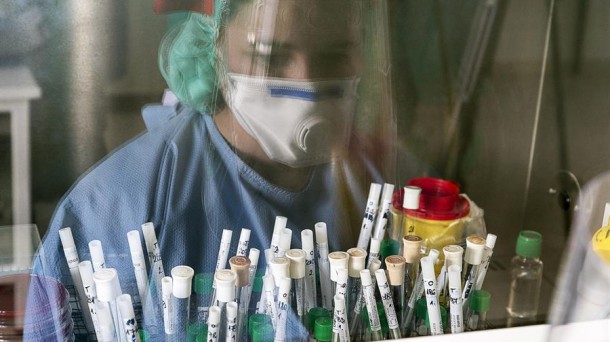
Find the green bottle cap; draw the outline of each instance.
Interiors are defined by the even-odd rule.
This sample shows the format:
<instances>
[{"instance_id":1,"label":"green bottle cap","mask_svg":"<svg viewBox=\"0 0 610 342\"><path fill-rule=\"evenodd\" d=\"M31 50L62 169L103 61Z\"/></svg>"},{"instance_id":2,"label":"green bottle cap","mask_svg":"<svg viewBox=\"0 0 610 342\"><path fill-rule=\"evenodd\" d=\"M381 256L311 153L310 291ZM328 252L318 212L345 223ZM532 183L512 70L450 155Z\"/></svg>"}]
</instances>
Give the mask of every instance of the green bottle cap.
<instances>
[{"instance_id":1,"label":"green bottle cap","mask_svg":"<svg viewBox=\"0 0 610 342\"><path fill-rule=\"evenodd\" d=\"M448 317L448 313L446 308L442 306L440 306L441 318L441 322L443 326L443 328L447 327ZM426 309L425 321L425 325L428 329L430 327L429 316L427 311Z\"/></svg>"},{"instance_id":2,"label":"green bottle cap","mask_svg":"<svg viewBox=\"0 0 610 342\"><path fill-rule=\"evenodd\" d=\"M491 295L488 291L482 290L474 290L471 294L469 299L470 305L470 309L475 312L488 312L490 305Z\"/></svg>"},{"instance_id":3,"label":"green bottle cap","mask_svg":"<svg viewBox=\"0 0 610 342\"><path fill-rule=\"evenodd\" d=\"M307 315L308 323L308 328L310 332L314 332L315 327L315 323L318 318L327 317L331 318L331 313L328 309L321 307L315 307L310 309Z\"/></svg>"},{"instance_id":4,"label":"green bottle cap","mask_svg":"<svg viewBox=\"0 0 610 342\"><path fill-rule=\"evenodd\" d=\"M269 324L271 323L271 319L268 315L262 314L252 314L248 319L248 332L250 336L253 336L253 332L256 327L260 325Z\"/></svg>"},{"instance_id":5,"label":"green bottle cap","mask_svg":"<svg viewBox=\"0 0 610 342\"><path fill-rule=\"evenodd\" d=\"M332 340L332 330L333 320L329 317L320 317L315 320L315 329L314 327L315 334L314 334L317 341L321 341L326 342Z\"/></svg>"},{"instance_id":6,"label":"green bottle cap","mask_svg":"<svg viewBox=\"0 0 610 342\"><path fill-rule=\"evenodd\" d=\"M190 342L196 342L198 336L205 332L206 337L207 335L207 330L208 328L206 324L200 323L194 323L188 326L187 335L187 341Z\"/></svg>"},{"instance_id":7,"label":"green bottle cap","mask_svg":"<svg viewBox=\"0 0 610 342\"><path fill-rule=\"evenodd\" d=\"M274 332L273 325L270 323L265 323L263 324L257 325L257 326L253 328L252 338L252 342L273 342L274 340Z\"/></svg>"},{"instance_id":8,"label":"green bottle cap","mask_svg":"<svg viewBox=\"0 0 610 342\"><path fill-rule=\"evenodd\" d=\"M536 258L540 257L542 244L542 235L538 232L530 230L522 230L519 234L516 246L516 254L523 257Z\"/></svg>"},{"instance_id":9,"label":"green bottle cap","mask_svg":"<svg viewBox=\"0 0 610 342\"><path fill-rule=\"evenodd\" d=\"M386 257L392 255L399 255L400 247L400 246L399 242L391 239L386 239L382 241L380 249L380 254L382 257Z\"/></svg>"},{"instance_id":10,"label":"green bottle cap","mask_svg":"<svg viewBox=\"0 0 610 342\"><path fill-rule=\"evenodd\" d=\"M201 273L194 276L193 280L194 284L193 285L194 290L196 294L210 294L212 290L213 286L213 275L209 273Z\"/></svg>"},{"instance_id":11,"label":"green bottle cap","mask_svg":"<svg viewBox=\"0 0 610 342\"><path fill-rule=\"evenodd\" d=\"M257 292L258 293L262 292L263 288L263 278L262 280L263 274L258 274L258 272L254 279L252 289L253 292Z\"/></svg>"},{"instance_id":12,"label":"green bottle cap","mask_svg":"<svg viewBox=\"0 0 610 342\"><path fill-rule=\"evenodd\" d=\"M207 328L205 332L198 335L196 339L196 342L207 342Z\"/></svg>"},{"instance_id":13,"label":"green bottle cap","mask_svg":"<svg viewBox=\"0 0 610 342\"><path fill-rule=\"evenodd\" d=\"M139 329L138 332L140 339L141 342L145 342L150 341L150 337L149 333L145 330L143 329Z\"/></svg>"}]
</instances>

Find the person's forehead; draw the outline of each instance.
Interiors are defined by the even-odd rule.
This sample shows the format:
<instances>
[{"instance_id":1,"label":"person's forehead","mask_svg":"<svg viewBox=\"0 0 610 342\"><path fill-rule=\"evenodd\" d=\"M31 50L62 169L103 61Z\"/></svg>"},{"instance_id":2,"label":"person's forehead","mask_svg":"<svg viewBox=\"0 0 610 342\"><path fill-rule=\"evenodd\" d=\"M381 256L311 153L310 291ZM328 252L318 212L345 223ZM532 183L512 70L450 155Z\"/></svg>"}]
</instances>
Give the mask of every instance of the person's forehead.
<instances>
[{"instance_id":1,"label":"person's forehead","mask_svg":"<svg viewBox=\"0 0 610 342\"><path fill-rule=\"evenodd\" d=\"M341 34L350 35L360 32L361 20L360 0L254 0L241 7L234 19L232 24L258 35L279 37L283 35L289 35L296 33L303 35L316 35L320 36Z\"/></svg>"}]
</instances>

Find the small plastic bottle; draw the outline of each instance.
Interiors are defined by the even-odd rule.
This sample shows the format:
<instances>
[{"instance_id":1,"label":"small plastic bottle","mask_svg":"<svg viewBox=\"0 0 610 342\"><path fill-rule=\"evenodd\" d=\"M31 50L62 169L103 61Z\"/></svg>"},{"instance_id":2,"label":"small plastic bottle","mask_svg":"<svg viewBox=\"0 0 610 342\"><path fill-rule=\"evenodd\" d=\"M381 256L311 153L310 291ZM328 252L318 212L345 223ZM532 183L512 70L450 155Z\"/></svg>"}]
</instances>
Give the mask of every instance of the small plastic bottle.
<instances>
[{"instance_id":1,"label":"small plastic bottle","mask_svg":"<svg viewBox=\"0 0 610 342\"><path fill-rule=\"evenodd\" d=\"M470 316L467 323L468 325L468 330L482 330L486 329L487 321L487 313L490 306L491 294L484 290L474 290L471 295L471 299L469 302L471 315Z\"/></svg>"},{"instance_id":2,"label":"small plastic bottle","mask_svg":"<svg viewBox=\"0 0 610 342\"><path fill-rule=\"evenodd\" d=\"M522 322L533 321L537 314L538 309L543 268L543 263L540 259L542 242L542 236L539 232L528 230L520 231L516 246L516 256L512 258L511 267L511 285L507 310L509 318L508 326L512 326Z\"/></svg>"},{"instance_id":3,"label":"small plastic bottle","mask_svg":"<svg viewBox=\"0 0 610 342\"><path fill-rule=\"evenodd\" d=\"M332 328L333 322L332 318L328 317L320 317L315 320L314 336L315 334L315 341L320 342L330 342L332 339Z\"/></svg>"}]
</instances>

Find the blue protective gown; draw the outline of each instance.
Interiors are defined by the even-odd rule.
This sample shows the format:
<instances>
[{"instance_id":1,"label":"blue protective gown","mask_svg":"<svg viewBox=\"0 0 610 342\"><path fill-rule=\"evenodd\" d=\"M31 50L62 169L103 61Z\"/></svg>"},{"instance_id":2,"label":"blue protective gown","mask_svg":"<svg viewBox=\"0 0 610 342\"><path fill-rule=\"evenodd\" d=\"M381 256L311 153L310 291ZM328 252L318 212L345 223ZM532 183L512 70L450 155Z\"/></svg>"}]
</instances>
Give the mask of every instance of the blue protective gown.
<instances>
[{"instance_id":1,"label":"blue protective gown","mask_svg":"<svg viewBox=\"0 0 610 342\"><path fill-rule=\"evenodd\" d=\"M91 260L87 242L97 239L101 241L104 249L106 265L117 269L123 292L136 296L137 292L126 233L149 221L155 225L166 274L176 265L189 265L197 273L214 271L223 228L233 230L233 243L230 255L234 255L241 227L251 229L250 247L261 249L260 270L264 264L263 250L269 247L275 217L279 215L288 217L287 226L293 230L293 247L300 248L300 230L313 228L315 223L322 221L328 224L330 250L344 250L355 245L362 218L369 184L372 178L360 178L367 168L364 162L355 168L339 162L323 165L315 168L306 187L300 192L291 192L269 183L241 160L221 135L210 116L195 112L186 107L153 105L143 111L149 130L108 156L78 180L65 196L57 208L45 238L36 265L36 271L59 279L66 284L72 283L57 231L64 227L71 227L81 260ZM151 333L163 333L160 329Z\"/></svg>"}]
</instances>

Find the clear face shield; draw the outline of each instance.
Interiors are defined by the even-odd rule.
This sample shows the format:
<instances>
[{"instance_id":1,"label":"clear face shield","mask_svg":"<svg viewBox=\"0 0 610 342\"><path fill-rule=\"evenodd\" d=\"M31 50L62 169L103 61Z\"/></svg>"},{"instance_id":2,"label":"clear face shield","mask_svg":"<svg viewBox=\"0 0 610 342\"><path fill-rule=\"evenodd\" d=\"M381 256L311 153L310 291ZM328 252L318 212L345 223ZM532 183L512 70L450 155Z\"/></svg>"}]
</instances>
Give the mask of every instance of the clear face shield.
<instances>
[{"instance_id":1,"label":"clear face shield","mask_svg":"<svg viewBox=\"0 0 610 342\"><path fill-rule=\"evenodd\" d=\"M219 75L219 86L225 106L220 112L228 111L244 131L256 141L269 160L294 168L318 165L345 156L357 117L363 115L359 110L362 98L372 96L372 92L364 94L363 89L378 89L379 77L372 77L365 64L384 65L374 56L365 56L373 50L371 44L376 29L385 24L385 16L371 17L374 8L383 6L383 2L336 0L330 1L266 0L262 1L235 1L226 6L227 17L219 31L217 56ZM366 117L379 116L375 113Z\"/></svg>"}]
</instances>

